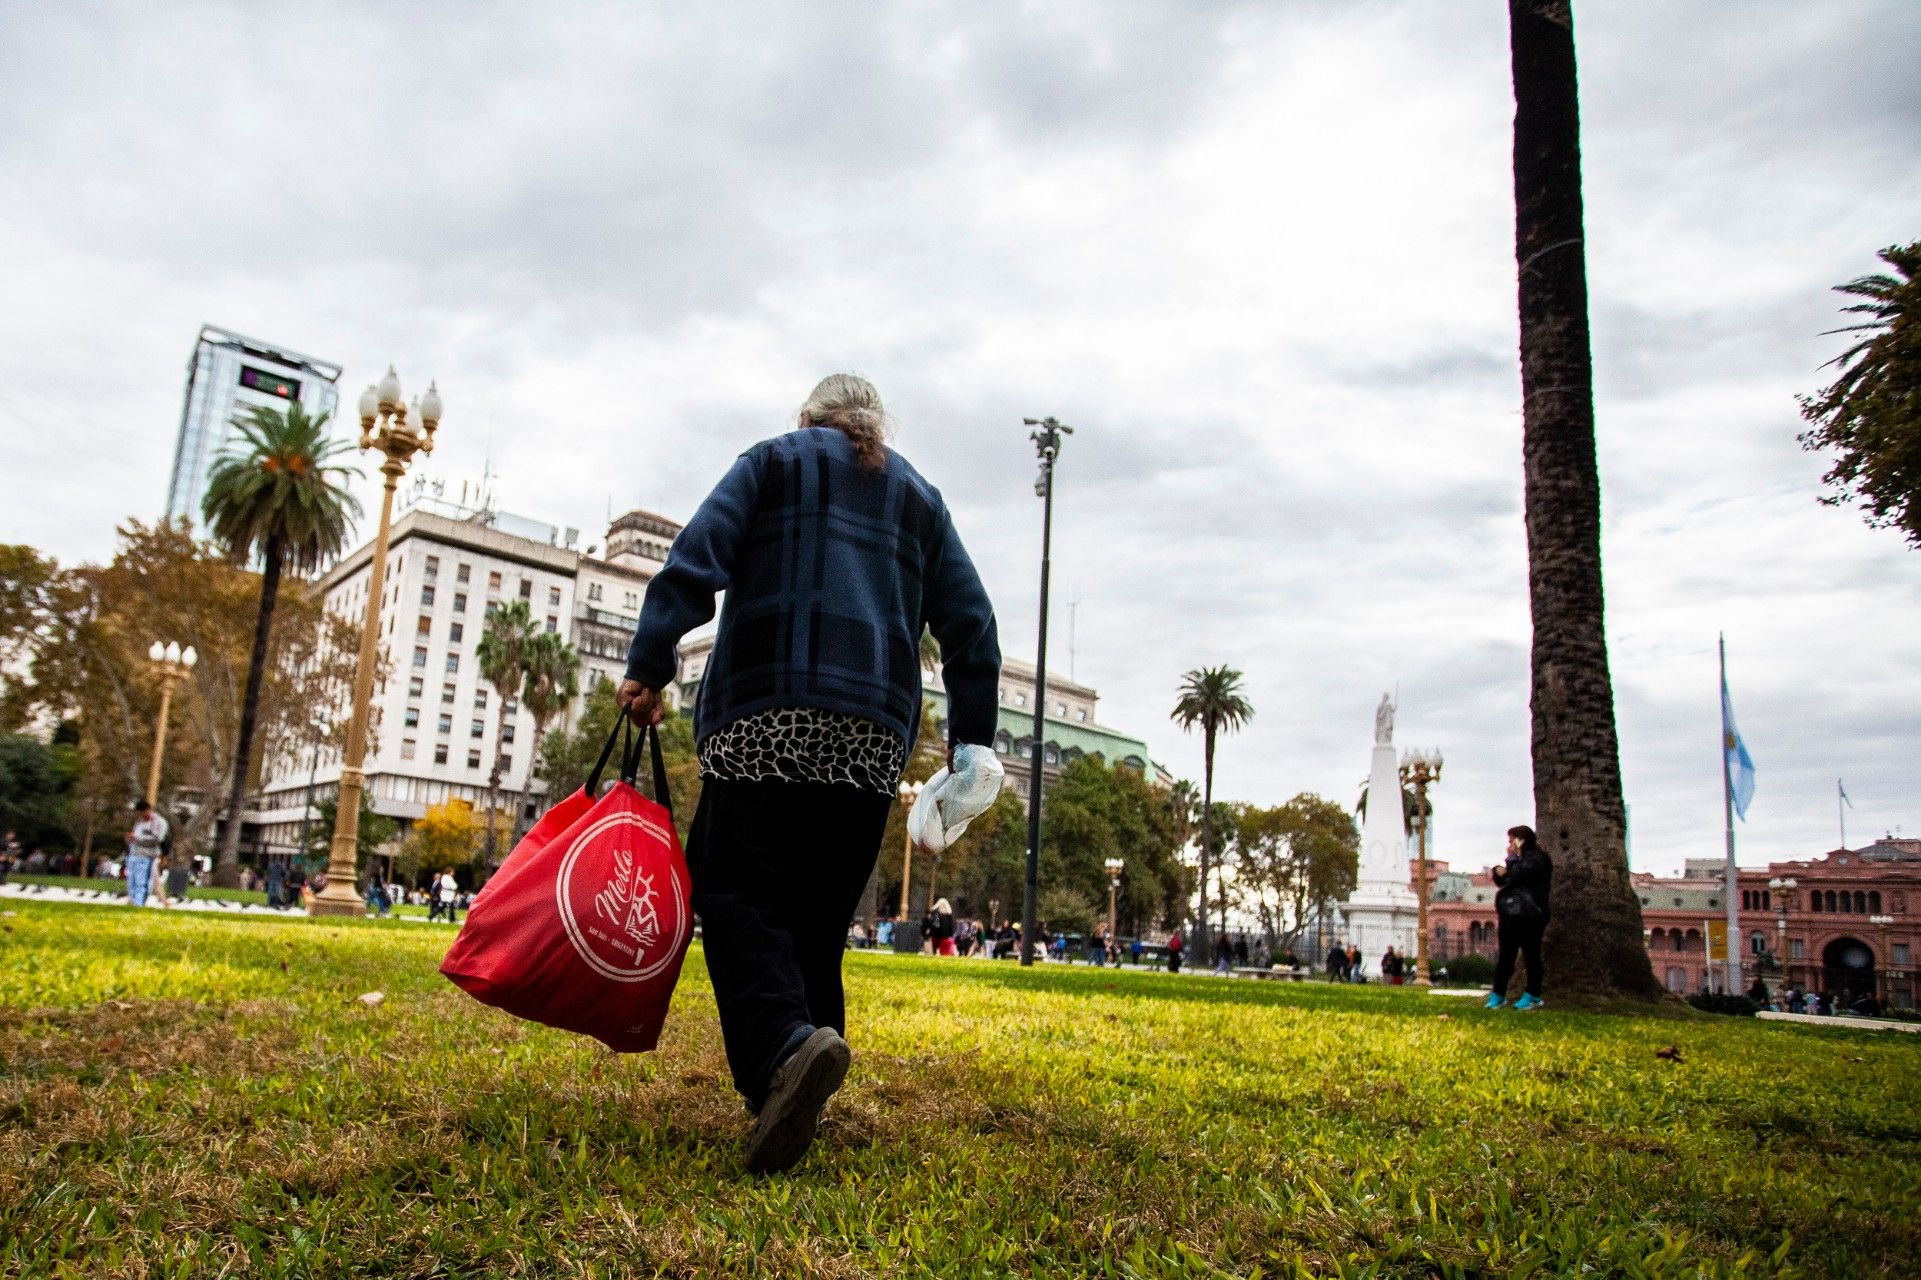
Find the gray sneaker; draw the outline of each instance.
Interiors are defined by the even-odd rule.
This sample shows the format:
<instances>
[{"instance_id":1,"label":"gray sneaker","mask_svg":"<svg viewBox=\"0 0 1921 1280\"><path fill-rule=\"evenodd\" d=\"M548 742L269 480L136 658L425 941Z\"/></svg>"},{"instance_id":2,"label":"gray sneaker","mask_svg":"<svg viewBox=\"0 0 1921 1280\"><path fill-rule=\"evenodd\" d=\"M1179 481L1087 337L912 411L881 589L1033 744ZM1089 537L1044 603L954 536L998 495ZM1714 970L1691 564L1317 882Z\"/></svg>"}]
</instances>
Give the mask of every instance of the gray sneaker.
<instances>
[{"instance_id":1,"label":"gray sneaker","mask_svg":"<svg viewBox=\"0 0 1921 1280\"><path fill-rule=\"evenodd\" d=\"M746 1150L747 1168L756 1173L786 1171L799 1161L813 1142L822 1110L843 1081L851 1061L851 1051L839 1034L830 1027L815 1030L776 1071L767 1098L762 1106Z\"/></svg>"}]
</instances>

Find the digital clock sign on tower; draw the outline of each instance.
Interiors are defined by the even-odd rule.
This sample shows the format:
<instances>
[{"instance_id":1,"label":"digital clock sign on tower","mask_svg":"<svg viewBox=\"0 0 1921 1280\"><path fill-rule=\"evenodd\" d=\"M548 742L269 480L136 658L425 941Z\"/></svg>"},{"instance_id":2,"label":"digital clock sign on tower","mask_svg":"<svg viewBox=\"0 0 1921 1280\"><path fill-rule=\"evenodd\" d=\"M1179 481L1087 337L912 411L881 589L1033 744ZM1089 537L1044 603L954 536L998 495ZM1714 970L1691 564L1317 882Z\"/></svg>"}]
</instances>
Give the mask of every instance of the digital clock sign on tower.
<instances>
[{"instance_id":1,"label":"digital clock sign on tower","mask_svg":"<svg viewBox=\"0 0 1921 1280\"><path fill-rule=\"evenodd\" d=\"M340 366L210 325L200 331L188 369L186 392L166 504L166 515L198 521L209 470L235 433L234 418L254 405L284 411L290 403L300 403L310 415L331 414L337 406Z\"/></svg>"}]
</instances>

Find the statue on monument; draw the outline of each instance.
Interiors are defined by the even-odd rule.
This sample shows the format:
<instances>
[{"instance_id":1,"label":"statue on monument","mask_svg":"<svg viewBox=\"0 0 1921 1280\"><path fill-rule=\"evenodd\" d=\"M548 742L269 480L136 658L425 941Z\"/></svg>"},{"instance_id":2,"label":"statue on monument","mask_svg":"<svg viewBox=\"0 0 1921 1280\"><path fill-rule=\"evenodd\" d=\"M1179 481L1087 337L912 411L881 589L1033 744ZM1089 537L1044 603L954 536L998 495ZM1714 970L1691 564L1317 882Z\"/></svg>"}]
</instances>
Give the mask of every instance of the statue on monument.
<instances>
[{"instance_id":1,"label":"statue on monument","mask_svg":"<svg viewBox=\"0 0 1921 1280\"><path fill-rule=\"evenodd\" d=\"M1377 709L1375 720L1376 746L1392 744L1395 708L1388 694L1384 694Z\"/></svg>"}]
</instances>

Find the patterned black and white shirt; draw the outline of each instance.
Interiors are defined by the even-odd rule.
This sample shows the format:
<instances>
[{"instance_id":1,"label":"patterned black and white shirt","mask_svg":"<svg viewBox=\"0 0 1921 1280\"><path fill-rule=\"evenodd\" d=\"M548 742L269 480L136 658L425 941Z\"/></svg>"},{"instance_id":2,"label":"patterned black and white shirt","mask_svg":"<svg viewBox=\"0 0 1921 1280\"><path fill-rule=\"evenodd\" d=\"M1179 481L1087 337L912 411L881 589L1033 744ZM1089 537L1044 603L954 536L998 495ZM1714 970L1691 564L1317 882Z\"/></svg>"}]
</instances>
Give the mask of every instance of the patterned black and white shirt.
<instances>
[{"instance_id":1,"label":"patterned black and white shirt","mask_svg":"<svg viewBox=\"0 0 1921 1280\"><path fill-rule=\"evenodd\" d=\"M845 713L802 707L770 709L739 718L701 741L697 752L704 777L738 781L777 781L850 785L892 797L905 763L905 744L899 736L875 722Z\"/></svg>"}]
</instances>

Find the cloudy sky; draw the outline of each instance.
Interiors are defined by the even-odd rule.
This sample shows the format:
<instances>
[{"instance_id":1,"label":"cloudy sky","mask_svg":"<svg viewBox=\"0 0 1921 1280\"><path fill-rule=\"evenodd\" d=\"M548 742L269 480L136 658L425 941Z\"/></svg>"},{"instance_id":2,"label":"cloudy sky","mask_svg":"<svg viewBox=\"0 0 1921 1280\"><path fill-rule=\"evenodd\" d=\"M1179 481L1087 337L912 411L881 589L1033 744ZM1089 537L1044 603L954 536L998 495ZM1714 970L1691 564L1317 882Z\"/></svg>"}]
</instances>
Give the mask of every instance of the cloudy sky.
<instances>
[{"instance_id":1,"label":"cloudy sky","mask_svg":"<svg viewBox=\"0 0 1921 1280\"><path fill-rule=\"evenodd\" d=\"M1366 771L1375 700L1398 687L1401 742L1445 749L1436 855L1480 866L1528 810L1528 657L1504 6L1490 3L608 4L8 4L0 20L0 534L73 560L110 555L116 520L162 509L192 336L208 321L341 362L349 396L394 361L411 389L437 378L448 409L431 473L459 483L493 464L502 507L597 534L609 505L686 516L739 448L780 429L819 374L848 367L875 379L899 421L898 445L946 492L998 604L1007 652L1032 657L1040 518L1023 417L1054 413L1077 428L1062 459L1055 540L1057 667L1071 669L1102 692L1102 720L1143 737L1176 773L1199 776L1200 747L1167 721L1181 672L1222 662L1244 670L1257 718L1220 753L1219 795L1269 804L1310 789L1351 804ZM1921 7L1906 3L1614 3L1577 5L1610 637L1636 866L1663 870L1722 849L1714 636L1727 631L1736 709L1760 770L1741 860L1807 856L1836 844L1835 778L1854 796L1850 838L1921 829L1921 556L1816 500L1823 463L1796 446L1796 401L1840 349L1833 284L1873 269L1876 249L1921 235Z\"/></svg>"}]
</instances>

